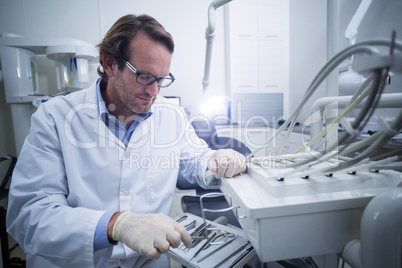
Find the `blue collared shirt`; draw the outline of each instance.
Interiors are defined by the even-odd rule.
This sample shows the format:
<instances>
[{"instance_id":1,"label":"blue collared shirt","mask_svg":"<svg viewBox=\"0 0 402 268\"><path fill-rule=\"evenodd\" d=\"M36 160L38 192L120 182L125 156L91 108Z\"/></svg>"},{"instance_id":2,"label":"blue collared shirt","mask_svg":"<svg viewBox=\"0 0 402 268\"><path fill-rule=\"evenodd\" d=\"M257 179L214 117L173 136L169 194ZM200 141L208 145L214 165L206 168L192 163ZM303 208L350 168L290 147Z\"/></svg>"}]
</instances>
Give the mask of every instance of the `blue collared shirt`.
<instances>
[{"instance_id":1,"label":"blue collared shirt","mask_svg":"<svg viewBox=\"0 0 402 268\"><path fill-rule=\"evenodd\" d=\"M140 114L137 116L129 127L122 123L116 118L112 115L109 112L102 97L101 91L106 89L102 88L103 84L100 78L97 83L97 100L99 109L99 113L100 117L111 132L126 146L127 146L133 133L140 123L148 118L152 115L152 112L148 112L147 114ZM98 250L115 245L110 243L107 236L107 227L109 222L115 211L107 211L101 218L98 223L95 231L94 242L94 251Z\"/></svg>"}]
</instances>

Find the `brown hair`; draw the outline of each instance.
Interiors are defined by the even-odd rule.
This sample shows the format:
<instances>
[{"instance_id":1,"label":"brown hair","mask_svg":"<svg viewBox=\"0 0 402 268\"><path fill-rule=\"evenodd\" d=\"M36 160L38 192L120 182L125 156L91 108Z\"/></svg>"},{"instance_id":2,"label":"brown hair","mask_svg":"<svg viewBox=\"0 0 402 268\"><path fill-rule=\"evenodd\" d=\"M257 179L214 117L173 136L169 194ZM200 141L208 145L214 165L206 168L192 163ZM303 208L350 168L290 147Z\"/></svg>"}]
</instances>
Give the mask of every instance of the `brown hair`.
<instances>
[{"instance_id":1,"label":"brown hair","mask_svg":"<svg viewBox=\"0 0 402 268\"><path fill-rule=\"evenodd\" d=\"M121 71L124 67L124 60L128 60L130 57L130 51L127 49L132 39L139 31L143 31L145 33L152 39L165 45L172 54L174 50L174 42L172 37L159 22L149 15L142 15L138 16L130 14L122 17L116 21L106 34L101 43L96 46L99 48L99 59L100 65L97 70L98 74L103 78L107 78L107 75L103 69L102 55L109 54L115 59Z\"/></svg>"}]
</instances>

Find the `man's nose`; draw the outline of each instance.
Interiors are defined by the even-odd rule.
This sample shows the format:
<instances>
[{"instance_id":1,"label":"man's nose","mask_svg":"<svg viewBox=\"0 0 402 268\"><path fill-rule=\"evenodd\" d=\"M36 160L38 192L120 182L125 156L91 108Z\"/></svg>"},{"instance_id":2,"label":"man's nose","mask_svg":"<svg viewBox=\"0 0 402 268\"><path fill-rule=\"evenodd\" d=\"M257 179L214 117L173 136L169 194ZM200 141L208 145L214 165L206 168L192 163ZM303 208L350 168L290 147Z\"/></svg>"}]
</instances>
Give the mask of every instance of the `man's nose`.
<instances>
[{"instance_id":1,"label":"man's nose","mask_svg":"<svg viewBox=\"0 0 402 268\"><path fill-rule=\"evenodd\" d=\"M156 97L160 90L160 87L158 85L158 81L155 81L155 82L148 86L147 85L146 92L146 93L152 96L152 97Z\"/></svg>"}]
</instances>

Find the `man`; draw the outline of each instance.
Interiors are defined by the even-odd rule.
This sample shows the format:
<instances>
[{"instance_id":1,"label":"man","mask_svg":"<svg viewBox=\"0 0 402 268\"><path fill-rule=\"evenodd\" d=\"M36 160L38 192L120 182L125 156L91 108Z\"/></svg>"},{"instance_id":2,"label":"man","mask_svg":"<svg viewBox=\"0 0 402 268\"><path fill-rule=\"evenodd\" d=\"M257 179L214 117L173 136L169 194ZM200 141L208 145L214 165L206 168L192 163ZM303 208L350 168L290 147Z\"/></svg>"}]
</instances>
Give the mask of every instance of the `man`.
<instances>
[{"instance_id":1,"label":"man","mask_svg":"<svg viewBox=\"0 0 402 268\"><path fill-rule=\"evenodd\" d=\"M121 18L113 25L99 45L101 66L98 70L101 78L89 88L63 97L57 97L40 106L38 110L32 117L31 131L25 142L15 169L10 192L7 220L8 231L18 242L27 254L28 267L169 267L168 259L162 254L171 247L178 247L182 241L187 247L191 247L191 238L182 226L167 216L171 210L176 182L179 175L192 182L196 182L205 187L204 174L208 168L218 177L230 177L245 171L245 158L232 150L211 151L196 135L187 121L183 110L158 95L161 87L169 86L174 80L170 67L174 44L170 35L153 17L128 15Z\"/></svg>"}]
</instances>

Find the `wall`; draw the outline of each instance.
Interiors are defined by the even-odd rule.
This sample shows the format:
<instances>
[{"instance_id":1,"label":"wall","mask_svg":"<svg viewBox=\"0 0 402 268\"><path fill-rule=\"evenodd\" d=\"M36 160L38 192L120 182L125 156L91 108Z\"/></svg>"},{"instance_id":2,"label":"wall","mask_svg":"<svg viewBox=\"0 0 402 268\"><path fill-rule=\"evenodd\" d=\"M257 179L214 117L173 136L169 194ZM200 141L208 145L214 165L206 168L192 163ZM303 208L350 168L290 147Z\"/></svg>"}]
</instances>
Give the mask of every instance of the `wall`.
<instances>
[{"instance_id":1,"label":"wall","mask_svg":"<svg viewBox=\"0 0 402 268\"><path fill-rule=\"evenodd\" d=\"M207 25L207 11L210 0L195 0L191 1L181 0L149 0L145 1L133 0L73 0L69 1L53 0L0 0L0 32L9 32L18 34L28 37L58 37L79 39L94 44L98 43L115 20L128 13L141 14L145 13L153 16L162 23L175 39L176 47L170 71L177 77L175 83L170 87L162 90L163 95L180 95L183 107L194 107L198 106L202 97L202 80L204 67L205 47L205 29ZM290 0L290 107L295 107L310 82L321 66L325 63L326 55L326 2L321 0ZM211 68L211 78L210 88L218 92L224 92L224 67L223 10L219 9L217 13L217 34L214 44ZM12 130L10 109L4 100L4 88L0 82L0 154L15 153ZM41 91L46 94L54 92L56 87L54 63L43 56L39 58L40 75L39 79ZM97 64L93 64L89 67L92 72L90 80L95 81Z\"/></svg>"},{"instance_id":2,"label":"wall","mask_svg":"<svg viewBox=\"0 0 402 268\"><path fill-rule=\"evenodd\" d=\"M326 1L318 0L294 0L290 2L290 56L289 54L290 62L289 100L290 102L289 106L291 112L296 108L314 77L326 62L327 36L327 20L326 11L327 5ZM309 108L315 100L326 95L326 89L324 83L318 89L313 97L313 100L309 100L305 105L297 121L303 123L309 114Z\"/></svg>"}]
</instances>

